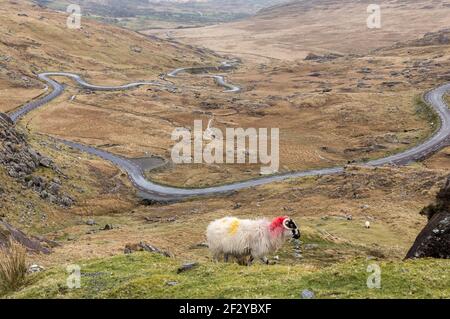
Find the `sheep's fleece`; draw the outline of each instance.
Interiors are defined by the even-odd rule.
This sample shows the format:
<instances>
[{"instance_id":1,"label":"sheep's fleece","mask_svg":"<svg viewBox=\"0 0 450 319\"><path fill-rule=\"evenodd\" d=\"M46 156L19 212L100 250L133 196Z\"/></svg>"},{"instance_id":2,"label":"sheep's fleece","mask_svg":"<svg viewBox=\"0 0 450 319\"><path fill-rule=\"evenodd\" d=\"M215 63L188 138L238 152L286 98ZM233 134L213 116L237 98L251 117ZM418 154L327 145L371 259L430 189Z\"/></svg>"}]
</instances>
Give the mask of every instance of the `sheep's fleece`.
<instances>
[{"instance_id":1,"label":"sheep's fleece","mask_svg":"<svg viewBox=\"0 0 450 319\"><path fill-rule=\"evenodd\" d=\"M227 255L242 256L249 255L255 258L264 258L267 254L272 253L279 249L287 238L291 237L296 238L300 238L300 233L294 221L286 216L275 217L272 221L265 219L257 219L253 220L247 219L240 219L233 217L225 217L211 222L207 228L206 235L209 247L215 259L217 259L222 255Z\"/></svg>"}]
</instances>

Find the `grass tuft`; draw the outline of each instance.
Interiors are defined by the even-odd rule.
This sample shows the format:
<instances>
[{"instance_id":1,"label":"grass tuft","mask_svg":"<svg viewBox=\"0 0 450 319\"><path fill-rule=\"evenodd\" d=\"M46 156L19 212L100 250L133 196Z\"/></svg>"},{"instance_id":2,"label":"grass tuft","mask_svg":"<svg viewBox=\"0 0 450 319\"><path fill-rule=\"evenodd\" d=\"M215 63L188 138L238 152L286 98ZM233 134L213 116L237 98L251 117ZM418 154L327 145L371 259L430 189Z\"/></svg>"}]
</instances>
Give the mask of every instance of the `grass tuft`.
<instances>
[{"instance_id":1,"label":"grass tuft","mask_svg":"<svg viewBox=\"0 0 450 319\"><path fill-rule=\"evenodd\" d=\"M10 241L8 245L0 248L0 294L2 294L17 290L24 284L25 276L27 271L26 262L26 249L20 244L14 241Z\"/></svg>"}]
</instances>

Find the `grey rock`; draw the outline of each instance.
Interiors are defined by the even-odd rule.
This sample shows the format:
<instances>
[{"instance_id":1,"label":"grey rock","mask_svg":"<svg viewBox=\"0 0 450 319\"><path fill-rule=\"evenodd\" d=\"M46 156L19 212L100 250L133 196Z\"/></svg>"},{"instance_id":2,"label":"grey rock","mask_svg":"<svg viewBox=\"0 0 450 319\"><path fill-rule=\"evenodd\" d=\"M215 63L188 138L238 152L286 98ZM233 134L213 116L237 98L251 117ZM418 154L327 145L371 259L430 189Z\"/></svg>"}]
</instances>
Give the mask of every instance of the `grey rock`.
<instances>
[{"instance_id":1,"label":"grey rock","mask_svg":"<svg viewBox=\"0 0 450 319\"><path fill-rule=\"evenodd\" d=\"M166 257L171 257L170 253L167 252L153 246L145 242L141 242L137 244L127 244L124 249L124 254L129 254L135 251L145 251L153 253L157 253L162 255Z\"/></svg>"},{"instance_id":2,"label":"grey rock","mask_svg":"<svg viewBox=\"0 0 450 319\"><path fill-rule=\"evenodd\" d=\"M42 166L47 168L51 168L52 166L52 161L48 158L42 157L40 160L39 164Z\"/></svg>"},{"instance_id":3,"label":"grey rock","mask_svg":"<svg viewBox=\"0 0 450 319\"><path fill-rule=\"evenodd\" d=\"M70 197L66 196L62 196L64 197L61 197L59 201L61 204L62 205L66 207L69 207L73 205L73 201Z\"/></svg>"},{"instance_id":4,"label":"grey rock","mask_svg":"<svg viewBox=\"0 0 450 319\"><path fill-rule=\"evenodd\" d=\"M174 281L167 281L166 284L168 286L174 286L178 285L178 282Z\"/></svg>"},{"instance_id":5,"label":"grey rock","mask_svg":"<svg viewBox=\"0 0 450 319\"><path fill-rule=\"evenodd\" d=\"M49 194L48 197L49 202L54 204L58 203L58 201L57 197L51 194Z\"/></svg>"},{"instance_id":6,"label":"grey rock","mask_svg":"<svg viewBox=\"0 0 450 319\"><path fill-rule=\"evenodd\" d=\"M148 244L144 242L142 242L138 245L140 245L144 251L158 253L163 255L167 257L170 257L170 254L161 250L160 249Z\"/></svg>"},{"instance_id":7,"label":"grey rock","mask_svg":"<svg viewBox=\"0 0 450 319\"><path fill-rule=\"evenodd\" d=\"M46 254L50 254L51 250L45 246L42 240L37 238L33 238L32 236L29 236L20 230L5 222L0 220L0 246L5 246L12 240L21 244L30 252L34 252Z\"/></svg>"},{"instance_id":8,"label":"grey rock","mask_svg":"<svg viewBox=\"0 0 450 319\"><path fill-rule=\"evenodd\" d=\"M88 219L87 221L86 219L86 224L90 226L92 226L96 224L95 220L93 219Z\"/></svg>"},{"instance_id":9,"label":"grey rock","mask_svg":"<svg viewBox=\"0 0 450 319\"><path fill-rule=\"evenodd\" d=\"M62 186L56 183L52 182L51 182L49 186L48 185L48 190L51 194L56 195L58 195L60 191L61 187Z\"/></svg>"},{"instance_id":10,"label":"grey rock","mask_svg":"<svg viewBox=\"0 0 450 319\"><path fill-rule=\"evenodd\" d=\"M181 273L186 271L191 270L199 266L200 265L196 262L189 262L191 263L186 263L182 265L177 269L177 273Z\"/></svg>"},{"instance_id":11,"label":"grey rock","mask_svg":"<svg viewBox=\"0 0 450 319\"><path fill-rule=\"evenodd\" d=\"M408 252L406 258L423 258L427 257L447 259L450 258L450 176L449 176L443 188L438 193L434 203L424 208L420 213L428 217L428 223L418 235L413 245Z\"/></svg>"},{"instance_id":12,"label":"grey rock","mask_svg":"<svg viewBox=\"0 0 450 319\"><path fill-rule=\"evenodd\" d=\"M302 300L303 299L314 299L315 297L315 296L314 292L308 289L304 289L301 293Z\"/></svg>"}]
</instances>

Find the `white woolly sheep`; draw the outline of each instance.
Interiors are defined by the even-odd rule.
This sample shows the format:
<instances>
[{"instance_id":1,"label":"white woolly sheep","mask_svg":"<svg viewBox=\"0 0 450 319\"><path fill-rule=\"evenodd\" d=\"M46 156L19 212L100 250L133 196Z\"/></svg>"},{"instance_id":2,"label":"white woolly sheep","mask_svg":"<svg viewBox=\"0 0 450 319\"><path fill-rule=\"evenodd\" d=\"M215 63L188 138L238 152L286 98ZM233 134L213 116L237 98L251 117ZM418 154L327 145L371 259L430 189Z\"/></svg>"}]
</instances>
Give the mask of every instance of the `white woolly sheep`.
<instances>
[{"instance_id":1,"label":"white woolly sheep","mask_svg":"<svg viewBox=\"0 0 450 319\"><path fill-rule=\"evenodd\" d=\"M215 260L218 260L223 255L225 263L228 261L229 256L235 256L241 264L245 258L250 257L250 264L255 258L259 258L268 264L267 254L276 252L283 244L287 238L291 237L296 239L300 238L300 232L297 226L293 220L286 216L275 217L272 221L265 219L257 219L253 220L245 219L240 219L233 217L225 217L214 221L209 224L207 228L206 235L209 248L212 253Z\"/></svg>"}]
</instances>

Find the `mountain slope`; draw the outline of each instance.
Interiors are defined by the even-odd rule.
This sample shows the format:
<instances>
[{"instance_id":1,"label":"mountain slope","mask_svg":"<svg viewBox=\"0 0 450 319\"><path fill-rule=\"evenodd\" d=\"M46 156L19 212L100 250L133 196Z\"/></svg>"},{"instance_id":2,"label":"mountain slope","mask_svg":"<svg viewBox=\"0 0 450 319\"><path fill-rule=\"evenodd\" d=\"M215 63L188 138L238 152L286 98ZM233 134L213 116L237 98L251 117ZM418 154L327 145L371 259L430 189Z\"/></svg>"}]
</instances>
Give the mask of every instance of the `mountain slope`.
<instances>
[{"instance_id":1,"label":"mountain slope","mask_svg":"<svg viewBox=\"0 0 450 319\"><path fill-rule=\"evenodd\" d=\"M175 67L192 63L204 64L210 61L216 62L219 58L209 52L178 44L158 40L127 30L82 19L82 29L72 30L66 26L67 15L42 8L30 2L0 0L0 112L7 112L16 108L32 98L46 93L43 83L37 80L37 74L46 71L62 70L80 73L89 81L95 83L119 83L135 81L140 79L149 80L157 79L159 73ZM121 176L116 168L110 164L78 153L74 154L46 136L41 135L36 131L29 132L24 121L14 128L8 128L0 137L0 150L7 152L1 157L0 176L0 218L4 218L18 228L45 231L58 229L76 221L78 214L118 211L136 204L136 198L130 199L130 188L123 186L128 184L127 176ZM48 191L42 193L45 187L36 192L40 185L34 185L34 180L48 187L54 179L62 182L61 194L65 193L77 203L70 208L60 205L64 199L49 200ZM57 168L56 172L39 164L25 153L23 163L13 157L29 147L51 159ZM24 180L17 180L11 168L25 169L29 166L36 170L31 177L17 176ZM10 146L10 130L23 137L19 146ZM65 118L70 116L64 110L59 114ZM45 114L45 122L49 121L49 116ZM85 123L91 127L93 123Z\"/></svg>"},{"instance_id":2,"label":"mountain slope","mask_svg":"<svg viewBox=\"0 0 450 319\"><path fill-rule=\"evenodd\" d=\"M77 0L73 1L61 0L38 0L36 2L58 10L65 11L69 4L77 4L81 6L83 13L97 19L136 30L165 27L184 27L205 25L236 20L250 16L260 9L285 1L286 0L249 0L245 1L237 0L212 0L204 1L192 0L188 1L160 0L130 0L126 1L116 0Z\"/></svg>"},{"instance_id":3,"label":"mountain slope","mask_svg":"<svg viewBox=\"0 0 450 319\"><path fill-rule=\"evenodd\" d=\"M415 38L428 32L450 27L450 1L415 0L409 1L390 0L381 2L381 29L368 29L366 21L369 16L366 8L374 1L366 0L353 1L347 0L312 0L310 1L298 1L261 10L255 17L241 21L213 26L184 30L151 30L145 33L154 34L163 37L171 37L179 40L204 46L222 52L238 54L243 57L254 59L274 58L288 60L303 58L310 52L320 53L331 51L341 53L363 53L375 48L390 45L396 42Z\"/></svg>"},{"instance_id":4,"label":"mountain slope","mask_svg":"<svg viewBox=\"0 0 450 319\"><path fill-rule=\"evenodd\" d=\"M0 111L6 111L20 104L19 99L15 98L8 101L5 97L25 93L23 102L30 98L30 94L39 94L44 86L36 80L36 73L54 70L80 72L89 71L89 77L93 78L93 82L98 81L117 83L140 79L149 79L168 69L188 63L204 63L215 58L211 54L173 43L169 43L144 36L128 30L102 24L86 19L81 20L81 29L68 29L66 22L68 15L44 9L27 2L0 0L0 18L2 22L0 26L0 100L5 102L0 106Z\"/></svg>"}]
</instances>

